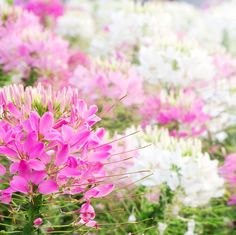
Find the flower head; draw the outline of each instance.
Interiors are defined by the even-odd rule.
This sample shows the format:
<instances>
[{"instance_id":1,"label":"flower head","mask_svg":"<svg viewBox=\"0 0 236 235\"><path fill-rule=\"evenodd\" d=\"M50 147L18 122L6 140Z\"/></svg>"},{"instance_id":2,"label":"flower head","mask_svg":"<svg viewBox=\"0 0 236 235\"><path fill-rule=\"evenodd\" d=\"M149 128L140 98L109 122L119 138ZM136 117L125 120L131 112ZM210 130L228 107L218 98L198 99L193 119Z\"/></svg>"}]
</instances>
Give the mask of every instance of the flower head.
<instances>
[{"instance_id":1,"label":"flower head","mask_svg":"<svg viewBox=\"0 0 236 235\"><path fill-rule=\"evenodd\" d=\"M112 61L103 61L91 62L89 66L85 67L80 65L76 68L74 74L70 80L70 84L76 87L80 90L82 94L88 97L92 102L103 99L110 100L118 100L127 95L123 102L127 106L139 104L143 101L143 85L141 77L132 69L129 67L129 63L121 62L118 60Z\"/></svg>"},{"instance_id":2,"label":"flower head","mask_svg":"<svg viewBox=\"0 0 236 235\"><path fill-rule=\"evenodd\" d=\"M220 171L222 175L225 179L228 184L229 184L229 188L231 193L231 196L228 203L231 205L235 205L236 203L236 186L235 188L236 184L236 156L233 152L233 154L228 155L225 160L224 164L221 168Z\"/></svg>"},{"instance_id":3,"label":"flower head","mask_svg":"<svg viewBox=\"0 0 236 235\"><path fill-rule=\"evenodd\" d=\"M102 197L110 193L113 188L113 184L106 184L106 173L103 163L109 156L110 145L103 143L104 130L101 129L93 130L93 126L100 120L96 115L97 109L95 105L88 107L84 100L78 99L76 91L64 89L62 92L52 92L50 88L45 89L40 86L33 88L29 87L24 91L23 86L12 86L3 88L0 92L0 104L2 112L0 123L0 153L4 159L4 165L1 165L0 172L4 177L4 181L9 187L1 191L1 201L4 203L11 203L11 195L17 192L30 196L40 194L45 195L54 194L59 195L68 194L72 195L77 194L81 194L86 202L93 197ZM81 218L87 222L95 218L95 214L85 219L86 216ZM85 206L81 208L82 215L83 209Z\"/></svg>"},{"instance_id":4,"label":"flower head","mask_svg":"<svg viewBox=\"0 0 236 235\"><path fill-rule=\"evenodd\" d=\"M206 125L210 118L210 116L205 112L204 107L205 103L200 99L196 95L193 91L189 90L185 91L181 90L179 92L173 91L168 93L163 89L158 96L151 96L147 98L143 107L139 110L143 118L143 126L150 124L156 124L162 127L168 128L172 136L182 137L193 136L198 136L202 134L206 131ZM186 96L188 98L186 101Z\"/></svg>"},{"instance_id":5,"label":"flower head","mask_svg":"<svg viewBox=\"0 0 236 235\"><path fill-rule=\"evenodd\" d=\"M64 11L64 7L63 3L59 0L49 0L51 1L45 0L15 0L15 4L18 5L22 6L25 9L33 13L39 17L43 21L45 21L46 17L51 17L54 19L58 18L58 17L63 15Z\"/></svg>"},{"instance_id":6,"label":"flower head","mask_svg":"<svg viewBox=\"0 0 236 235\"><path fill-rule=\"evenodd\" d=\"M156 128L147 127L145 131L140 133L132 142L137 144L139 146L144 146L148 144L152 146L139 150L139 155L135 160L134 165L131 169L132 172L136 172L144 170L149 171L150 175L146 172L134 175L134 180L138 180L137 183L147 187L160 187L164 184L168 186L174 193L177 201L184 205L195 207L207 204L211 198L216 198L222 196L224 192L224 181L218 174L217 160L211 160L207 153L202 153L200 140L194 139L177 139L170 136L167 130L159 130ZM145 179L141 180L142 176L146 176Z\"/></svg>"},{"instance_id":7,"label":"flower head","mask_svg":"<svg viewBox=\"0 0 236 235\"><path fill-rule=\"evenodd\" d=\"M23 82L27 85L33 85L38 80L49 85L53 83L59 86L64 85L66 79L69 74L68 69L68 65L67 63L69 58L68 43L51 32L43 29L39 22L37 17L34 15L17 7L14 8L6 7L0 10L0 69L5 75L10 77L12 81L16 83Z\"/></svg>"}]
</instances>

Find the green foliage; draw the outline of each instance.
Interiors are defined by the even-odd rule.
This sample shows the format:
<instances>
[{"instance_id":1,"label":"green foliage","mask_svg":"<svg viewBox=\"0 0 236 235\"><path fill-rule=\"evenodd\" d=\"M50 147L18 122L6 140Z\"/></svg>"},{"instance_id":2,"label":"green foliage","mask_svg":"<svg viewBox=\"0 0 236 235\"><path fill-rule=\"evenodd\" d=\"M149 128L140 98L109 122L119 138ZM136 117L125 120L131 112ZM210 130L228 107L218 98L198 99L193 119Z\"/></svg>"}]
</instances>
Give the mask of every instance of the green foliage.
<instances>
[{"instance_id":1,"label":"green foliage","mask_svg":"<svg viewBox=\"0 0 236 235\"><path fill-rule=\"evenodd\" d=\"M139 117L135 116L133 110L132 112L132 107L128 108L121 104L116 104L112 110L107 112L108 113L103 113L104 110L101 110L102 120L102 121L98 123L98 125L107 129L110 131L111 135L114 135L114 133L121 133L128 128L132 126L137 124L139 121Z\"/></svg>"},{"instance_id":2,"label":"green foliage","mask_svg":"<svg viewBox=\"0 0 236 235\"><path fill-rule=\"evenodd\" d=\"M11 83L11 76L9 74L5 73L0 69L0 87L2 87Z\"/></svg>"},{"instance_id":3,"label":"green foliage","mask_svg":"<svg viewBox=\"0 0 236 235\"><path fill-rule=\"evenodd\" d=\"M158 234L158 222L166 223L167 225L164 235L183 235L187 230L187 222L193 219L196 223L195 233L199 235L236 235L236 229L235 225L236 221L236 208L227 205L227 198L221 198L213 200L208 205L198 208L182 207L177 215L173 214L173 207L175 206L174 195L168 187L165 186L161 189L159 201L150 201L146 196L150 191L144 187L140 187L132 190L125 190L121 195L117 196L118 195L109 196L107 200L101 202L103 206L101 210L97 209L97 220L101 227L97 234L102 235L115 234L113 235L126 234L130 232L135 235L143 234L148 235ZM136 222L129 222L128 219L132 213L136 218Z\"/></svg>"},{"instance_id":4,"label":"green foliage","mask_svg":"<svg viewBox=\"0 0 236 235\"><path fill-rule=\"evenodd\" d=\"M28 78L23 79L23 81L26 87L29 86L33 86L37 80L38 78L38 73L36 69L31 69L30 73Z\"/></svg>"}]
</instances>

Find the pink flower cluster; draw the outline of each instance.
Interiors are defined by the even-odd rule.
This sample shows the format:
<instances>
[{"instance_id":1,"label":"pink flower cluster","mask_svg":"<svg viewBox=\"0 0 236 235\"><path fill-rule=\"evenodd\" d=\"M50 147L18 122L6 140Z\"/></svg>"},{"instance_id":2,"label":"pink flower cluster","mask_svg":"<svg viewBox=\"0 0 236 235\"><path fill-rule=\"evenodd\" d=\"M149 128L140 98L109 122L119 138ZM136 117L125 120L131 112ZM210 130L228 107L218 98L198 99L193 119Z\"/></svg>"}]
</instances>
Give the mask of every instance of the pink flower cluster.
<instances>
[{"instance_id":1,"label":"pink flower cluster","mask_svg":"<svg viewBox=\"0 0 236 235\"><path fill-rule=\"evenodd\" d=\"M19 192L30 196L41 194L45 195L50 194L64 195L67 194L73 195L78 194L82 195L85 202L80 209L81 223L90 226L95 226L96 222L94 221L95 213L90 203L91 198L98 198L108 195L113 189L113 184L106 182L106 173L103 162L107 160L110 155L111 145L103 143L104 129L97 129L95 132L92 127L100 120L96 115L97 107L93 105L88 107L83 100L78 99L76 91L65 89L59 93L41 87L35 88L27 88L25 92L22 86L12 86L10 87L5 87L0 93L1 120L0 121L0 152L2 159L0 166L0 174L3 176L2 183L8 184L8 187L0 192L0 199L2 203L10 203L12 194Z\"/></svg>"},{"instance_id":2,"label":"pink flower cluster","mask_svg":"<svg viewBox=\"0 0 236 235\"><path fill-rule=\"evenodd\" d=\"M46 17L51 17L55 19L64 14L64 7L63 3L59 0L15 0L15 4L18 5L22 6L25 9L31 12L32 12L39 17L40 17L41 20L44 21Z\"/></svg>"},{"instance_id":3,"label":"pink flower cluster","mask_svg":"<svg viewBox=\"0 0 236 235\"><path fill-rule=\"evenodd\" d=\"M230 204L228 205L236 205L236 154L234 153L229 155L228 155L225 160L224 164L221 168L220 171L221 173L224 177L226 181L229 185L232 192L232 194L228 203Z\"/></svg>"},{"instance_id":4,"label":"pink flower cluster","mask_svg":"<svg viewBox=\"0 0 236 235\"><path fill-rule=\"evenodd\" d=\"M0 10L0 69L4 72L11 75L13 79L13 82L21 82L21 78L25 83L31 79L31 76L36 76L36 80L39 79L46 84L50 83L58 86L62 86L66 80L69 74L68 69L68 64L67 64L69 57L68 46L68 42L65 41L51 32L44 30L40 24L36 16L19 8L15 7L16 8L8 8Z\"/></svg>"},{"instance_id":5,"label":"pink flower cluster","mask_svg":"<svg viewBox=\"0 0 236 235\"><path fill-rule=\"evenodd\" d=\"M213 64L215 65L217 73L215 76L216 81L217 80L227 78L229 78L235 75L236 73L236 61L230 55L226 54L218 54L220 55L215 55L213 59Z\"/></svg>"},{"instance_id":6,"label":"pink flower cluster","mask_svg":"<svg viewBox=\"0 0 236 235\"><path fill-rule=\"evenodd\" d=\"M165 127L169 129L171 135L177 137L198 136L202 134L206 131L206 123L210 117L204 110L204 104L201 100L197 98L193 91L186 91L181 94L174 97L169 95L149 96L146 100L140 112L142 116L143 120L142 124L145 126L149 124L157 124Z\"/></svg>"},{"instance_id":7,"label":"pink flower cluster","mask_svg":"<svg viewBox=\"0 0 236 235\"><path fill-rule=\"evenodd\" d=\"M86 58L82 58L80 53L80 57L82 60L81 64L76 67L73 75L70 80L70 84L80 90L82 95L86 97L91 103L96 102L99 100L105 101L103 100L118 100L125 96L127 97L121 102L126 106L135 105L142 103L144 98L143 89L143 81L134 70L124 63L118 61L114 62L108 62L105 64L93 63L92 60L89 64ZM82 64L86 65L88 66L83 66Z\"/></svg>"}]
</instances>

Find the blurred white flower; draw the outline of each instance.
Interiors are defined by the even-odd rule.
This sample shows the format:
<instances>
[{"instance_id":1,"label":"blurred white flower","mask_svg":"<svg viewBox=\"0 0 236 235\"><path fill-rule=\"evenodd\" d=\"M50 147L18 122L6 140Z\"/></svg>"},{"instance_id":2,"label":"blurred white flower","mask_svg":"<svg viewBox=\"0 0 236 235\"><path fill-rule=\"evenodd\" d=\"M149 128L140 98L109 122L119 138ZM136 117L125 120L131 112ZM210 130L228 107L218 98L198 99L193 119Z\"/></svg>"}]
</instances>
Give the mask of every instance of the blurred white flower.
<instances>
[{"instance_id":1,"label":"blurred white flower","mask_svg":"<svg viewBox=\"0 0 236 235\"><path fill-rule=\"evenodd\" d=\"M167 227L167 224L160 222L158 224L158 230L160 235L163 235Z\"/></svg>"},{"instance_id":2,"label":"blurred white flower","mask_svg":"<svg viewBox=\"0 0 236 235\"><path fill-rule=\"evenodd\" d=\"M188 228L187 232L183 235L196 235L198 234L194 233L195 226L195 222L196 221L192 220L188 222Z\"/></svg>"},{"instance_id":3,"label":"blurred white flower","mask_svg":"<svg viewBox=\"0 0 236 235\"><path fill-rule=\"evenodd\" d=\"M152 145L148 147L140 149L138 157L134 159L134 165L129 170L130 172L134 172L133 179L137 184L146 186L147 187L158 187L164 184L168 185L171 190L175 192L175 199L184 205L194 207L200 206L208 203L210 199L220 197L224 194L224 181L218 174L218 160L211 160L207 153L202 154L201 149L201 141L194 139L177 139L169 136L168 131L148 127L145 132L133 136L138 140L129 140L141 147L151 143ZM140 173L134 173L144 171Z\"/></svg>"},{"instance_id":4,"label":"blurred white flower","mask_svg":"<svg viewBox=\"0 0 236 235\"><path fill-rule=\"evenodd\" d=\"M176 86L186 87L194 83L201 81L207 81L211 80L214 76L216 71L213 65L212 58L207 51L193 44L192 45L184 41L180 43L176 40L165 39L157 41L151 45L148 46L142 45L140 49L138 70L143 77L151 84L170 84Z\"/></svg>"},{"instance_id":5,"label":"blurred white flower","mask_svg":"<svg viewBox=\"0 0 236 235\"><path fill-rule=\"evenodd\" d=\"M136 218L134 214L133 213L129 216L128 221L128 222L132 222L130 223L136 222Z\"/></svg>"}]
</instances>

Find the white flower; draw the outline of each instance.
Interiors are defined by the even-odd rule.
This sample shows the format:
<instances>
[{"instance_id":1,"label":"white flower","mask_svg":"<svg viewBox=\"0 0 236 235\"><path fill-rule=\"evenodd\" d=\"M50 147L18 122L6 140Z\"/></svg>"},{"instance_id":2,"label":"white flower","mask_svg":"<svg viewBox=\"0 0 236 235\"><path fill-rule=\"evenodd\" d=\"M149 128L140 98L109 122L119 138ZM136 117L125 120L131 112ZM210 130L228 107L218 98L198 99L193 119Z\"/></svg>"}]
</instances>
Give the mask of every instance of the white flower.
<instances>
[{"instance_id":1,"label":"white flower","mask_svg":"<svg viewBox=\"0 0 236 235\"><path fill-rule=\"evenodd\" d=\"M134 167L130 171L134 172L142 170L147 170L147 172L143 173L142 176L148 175L150 170L150 176L144 179L139 182L140 184L145 186L152 187L157 185L161 185L163 183L167 183L169 187L173 190L175 190L179 184L178 174L174 171L172 171L172 167L175 166L179 166L180 164L179 160L180 160L181 155L177 153L173 153L159 149L154 146L151 146L146 149L143 149L139 151L139 160L136 161ZM134 176L137 180L140 179L140 175L136 174L134 174Z\"/></svg>"},{"instance_id":2,"label":"white flower","mask_svg":"<svg viewBox=\"0 0 236 235\"><path fill-rule=\"evenodd\" d=\"M136 222L136 218L134 214L133 213L129 216L128 221L128 222L132 222L130 223Z\"/></svg>"},{"instance_id":3,"label":"white flower","mask_svg":"<svg viewBox=\"0 0 236 235\"><path fill-rule=\"evenodd\" d=\"M72 10L71 11L67 11L66 14L59 18L57 22L57 32L63 36L72 37L78 37L78 36L88 40L92 38L94 36L95 32L95 28L93 20L89 15L84 12Z\"/></svg>"},{"instance_id":4,"label":"white flower","mask_svg":"<svg viewBox=\"0 0 236 235\"><path fill-rule=\"evenodd\" d=\"M152 44L148 46L142 45L140 49L139 58L139 64L137 68L140 73L149 83L154 84L169 84L177 86L181 86L185 87L188 86L194 82L201 81L208 81L212 79L215 74L215 69L212 62L212 58L207 51L202 49L196 45L185 42L180 43L176 40L162 39L164 40L159 40Z\"/></svg>"},{"instance_id":5,"label":"white flower","mask_svg":"<svg viewBox=\"0 0 236 235\"><path fill-rule=\"evenodd\" d=\"M194 233L195 226L195 222L196 221L192 220L188 222L188 228L187 232L183 235L196 235L198 234Z\"/></svg>"},{"instance_id":6,"label":"white flower","mask_svg":"<svg viewBox=\"0 0 236 235\"><path fill-rule=\"evenodd\" d=\"M133 136L138 140L129 140L133 143L135 143L141 147L151 143L153 145L139 150L139 156L134 159L134 166L128 171L133 173L133 179L137 184L146 186L147 187L158 187L164 184L168 185L171 190L175 193L176 200L182 204L188 206L195 207L207 204L210 199L220 197L224 194L224 181L218 174L218 164L217 160L211 160L208 154L202 154L201 149L201 143L199 140L189 139L186 140L182 139L179 140L169 136L168 131L147 127L146 132Z\"/></svg>"},{"instance_id":7,"label":"white flower","mask_svg":"<svg viewBox=\"0 0 236 235\"><path fill-rule=\"evenodd\" d=\"M181 187L184 191L184 195L182 196L181 200L184 204L188 206L195 207L207 204L211 198L215 198L223 196L224 192L224 180L218 174L218 162L215 160L211 160L208 154L200 155L195 158L184 158L183 165L181 169L181 184L180 182Z\"/></svg>"},{"instance_id":8,"label":"white flower","mask_svg":"<svg viewBox=\"0 0 236 235\"><path fill-rule=\"evenodd\" d=\"M189 31L189 35L197 40L204 46L210 49L215 50L219 50L226 49L232 53L236 55L236 48L235 44L236 36L236 17L235 13L236 5L236 0L232 0L230 1L222 1L222 3L214 7L210 8L206 11L202 11L200 17L197 17L193 23L192 27Z\"/></svg>"},{"instance_id":9,"label":"white flower","mask_svg":"<svg viewBox=\"0 0 236 235\"><path fill-rule=\"evenodd\" d=\"M162 235L163 235L167 227L167 224L159 222L158 225L159 234Z\"/></svg>"}]
</instances>

